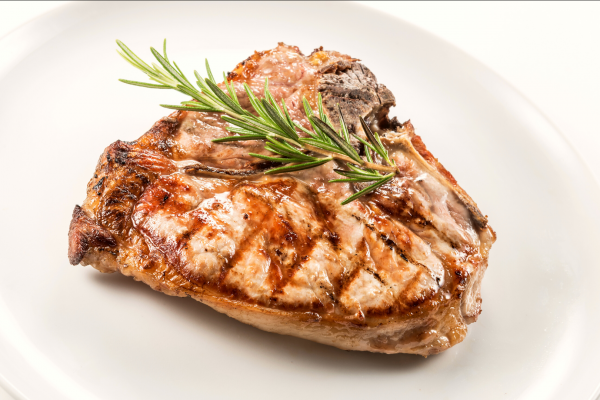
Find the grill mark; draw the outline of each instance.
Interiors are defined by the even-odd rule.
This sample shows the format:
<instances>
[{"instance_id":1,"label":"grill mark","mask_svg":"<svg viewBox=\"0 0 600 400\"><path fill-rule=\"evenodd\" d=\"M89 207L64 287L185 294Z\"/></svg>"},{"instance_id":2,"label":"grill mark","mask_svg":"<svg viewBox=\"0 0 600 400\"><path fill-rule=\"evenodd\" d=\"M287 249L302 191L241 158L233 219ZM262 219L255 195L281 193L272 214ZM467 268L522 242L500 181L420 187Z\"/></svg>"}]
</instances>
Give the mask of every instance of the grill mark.
<instances>
[{"instance_id":1,"label":"grill mark","mask_svg":"<svg viewBox=\"0 0 600 400\"><path fill-rule=\"evenodd\" d=\"M182 190L185 192L189 190L189 185L174 177L161 182L160 186L152 188L144 195L150 197L146 200L144 210L137 210L135 214L141 214L166 212L170 215L175 216L181 213L186 214L188 218L183 221L187 224L187 230L171 240L166 240L150 229L137 227L150 242L168 261L179 274L190 283L203 286L208 283L207 279L186 267L183 256L188 249L189 242L194 235L209 223L206 211L198 208L189 210L188 204L182 203L177 197L177 192ZM210 232L211 237L215 232Z\"/></svg>"},{"instance_id":2,"label":"grill mark","mask_svg":"<svg viewBox=\"0 0 600 400\"><path fill-rule=\"evenodd\" d=\"M342 256L343 252L340 246L340 236L333 226L332 221L338 218L335 208L331 209L324 204L314 192L311 192L312 202L316 214L317 220L322 222L322 235L331 243L333 251L337 260L343 260ZM347 284L346 280L355 278L356 271L358 271L357 264L354 260L358 257L358 248L356 253L353 257L349 257L346 266L346 271L343 271L340 275L334 276L327 270L328 279L332 285L333 292L328 294L334 304L339 304L339 298L342 296L344 288Z\"/></svg>"},{"instance_id":3,"label":"grill mark","mask_svg":"<svg viewBox=\"0 0 600 400\"><path fill-rule=\"evenodd\" d=\"M270 257L270 261L269 272L267 279L267 281L271 283L271 287L272 287L271 291L272 295L283 294L282 286L283 288L282 282L284 278L281 267L274 261L274 258ZM271 301L277 301L277 297L273 296L274 297L270 297Z\"/></svg>"},{"instance_id":4,"label":"grill mark","mask_svg":"<svg viewBox=\"0 0 600 400\"><path fill-rule=\"evenodd\" d=\"M252 190L242 190L246 187L256 189L269 190L274 197L278 196L277 190L273 190L273 186L281 188L277 183L268 185L258 185L247 182L239 187L245 196L252 199L254 213L252 218L256 219L256 210L260 208L254 205L261 204L267 208L260 220L250 232L244 232L244 236L252 235L259 231L268 235L265 241L265 256L269 258L271 262L267 281L271 283L273 295L283 293L283 290L301 268L303 262L308 260L308 256L312 251L316 242L309 237L300 236L296 233L291 225L269 199L256 193ZM229 261L221 268L218 289L231 294L232 289L227 287L224 283L230 270L236 266L243 254L254 242L250 241L245 241L243 246L236 246L236 251ZM301 261L296 262L290 267L285 267L280 261L279 257L283 254L280 250L279 238L293 247L296 254L296 259ZM283 235L273 236L275 223L270 221L276 220L287 230ZM292 190L294 190L296 183L294 182Z\"/></svg>"},{"instance_id":5,"label":"grill mark","mask_svg":"<svg viewBox=\"0 0 600 400\"><path fill-rule=\"evenodd\" d=\"M421 268L429 272L429 268L423 264L417 261L408 254L403 251L396 243L384 234L379 232L376 228L372 228L380 234L377 236L380 240L384 241L387 246L388 246L390 250L395 251L402 259L408 263Z\"/></svg>"},{"instance_id":6,"label":"grill mark","mask_svg":"<svg viewBox=\"0 0 600 400\"><path fill-rule=\"evenodd\" d=\"M254 245L254 240L247 240L243 241L241 245L236 245L236 249L232 257L221 267L221 271L215 286L221 291L225 292L229 292L232 290L225 285L225 281L230 271L237 265L239 261L243 256L246 251ZM252 235L257 231L257 226L249 232L249 235Z\"/></svg>"},{"instance_id":7,"label":"grill mark","mask_svg":"<svg viewBox=\"0 0 600 400\"><path fill-rule=\"evenodd\" d=\"M243 237L254 236L259 229L265 226L265 222L274 217L274 211L271 205L262 198L251 191L242 190L246 187L244 186L238 188L245 196L253 198L255 203L259 203L266 207L265 212L261 213L260 219L255 223L252 221L255 219L258 212L263 207L253 207L252 219L246 212L243 217L246 222L246 226L252 224L253 226L249 233L245 228ZM227 287L224 283L229 273L238 263L247 249L254 245L254 240L245 240L241 246L237 242L236 245L235 252L225 265L221 267L221 272L218 281L217 287L222 290L231 294L232 289ZM232 193L229 198L234 198L236 193Z\"/></svg>"},{"instance_id":8,"label":"grill mark","mask_svg":"<svg viewBox=\"0 0 600 400\"><path fill-rule=\"evenodd\" d=\"M343 273L339 278L339 291L338 298L344 295L344 294L360 272L366 264L367 256L367 250L368 246L365 238L363 238L356 247L356 251L355 256L348 260L352 268L348 275L344 278ZM370 258L369 256L369 260L374 261Z\"/></svg>"},{"instance_id":9,"label":"grill mark","mask_svg":"<svg viewBox=\"0 0 600 400\"><path fill-rule=\"evenodd\" d=\"M423 269L431 275L430 269L425 265L417 261L404 251L392 240L384 234L381 234L381 239L391 243L401 257L407 262ZM405 226L403 222L398 218L394 218L387 208L383 207L378 207L373 211L376 216L378 212L384 215L381 217L391 219L404 226L407 230L420 237L414 230L412 230ZM432 252L440 261L444 270L448 269L451 265L444 259L446 258L444 254L440 254L431 244L427 239L421 237L421 238L429 247ZM442 287L439 276L434 278L439 289ZM432 229L436 232L440 232L438 229ZM447 237L441 236L442 240ZM447 242L453 244L448 239ZM373 203L369 206L373 207ZM431 227L434 225L430 224L429 226ZM430 228L425 228L429 230Z\"/></svg>"},{"instance_id":10,"label":"grill mark","mask_svg":"<svg viewBox=\"0 0 600 400\"><path fill-rule=\"evenodd\" d=\"M432 299L432 297L440 288L439 279L435 279L437 286L437 290L422 293L422 297L416 301L409 301L406 294L414 290L418 285L423 274L426 273L431 277L431 271L423 264L413 259L410 255L406 253L392 240L384 233L380 231L373 225L368 223L362 218L354 214L352 216L358 221L362 223L364 227L375 233L376 240L383 241L390 250L394 251L407 262L418 267L416 274L395 297L395 302L393 306L385 308L370 308L362 311L371 316L377 316L386 315L408 311L412 308L413 310L420 305ZM390 286L382 279L377 279L382 277L375 275L377 266L377 262L373 261L375 268L372 275L382 284L387 287ZM447 268L446 262L443 268ZM372 273L367 268L367 272Z\"/></svg>"},{"instance_id":11,"label":"grill mark","mask_svg":"<svg viewBox=\"0 0 600 400\"><path fill-rule=\"evenodd\" d=\"M448 260L448 256L442 252L440 252L434 245L433 247L431 243L428 239L426 234L422 236L411 230L416 235L420 237L425 243L427 243L431 251L440 261L444 270L452 269L455 263ZM422 231L431 231L440 234L436 236L441 240L444 240L451 245L452 249L457 249L452 243L443 233L436 229L427 228ZM429 271L428 267L416 261L409 258L409 262L422 267ZM440 278L436 276L436 280L439 289L444 285L440 285ZM472 254L466 249L460 250L466 255ZM446 280L444 281L447 283L450 281Z\"/></svg>"},{"instance_id":12,"label":"grill mark","mask_svg":"<svg viewBox=\"0 0 600 400\"><path fill-rule=\"evenodd\" d=\"M308 235L299 236L293 229L289 221L285 220L282 215L278 215L282 224L289 230L284 236L284 240L290 242L294 249L296 256L296 260L290 267L286 268L283 265L279 264L278 265L282 272L281 278L274 287L274 291L278 291L282 294L284 288L289 284L296 274L304 266L305 262L309 260L310 256L316 245L316 241ZM271 257L277 259L278 262L280 258ZM280 251L277 248L275 252Z\"/></svg>"},{"instance_id":13,"label":"grill mark","mask_svg":"<svg viewBox=\"0 0 600 400\"><path fill-rule=\"evenodd\" d=\"M307 190L303 193L302 200L317 214L317 218L306 223L309 227L303 227L298 233L294 231L293 225L288 221L289 215L284 216L271 202L257 195L271 210L273 214L278 221L286 230L285 234L276 237L272 235L276 231L273 229L274 223L267 227L267 232L271 233L267 240L267 245L272 244L276 246L269 255L272 265L268 279L273 283L273 293L283 293L284 289L292 280L297 272L301 270L305 262L309 260L310 256L317 242L316 238L312 238L310 235L311 228L310 224L317 228L317 236L321 236L323 230L322 226L318 221L318 211L316 205L316 198L311 191ZM282 253L277 239L283 239L283 243L292 247L295 253L295 261L291 266L285 267L280 261L280 257ZM290 180L293 184L288 186L288 192L291 185L294 191L298 185L297 180ZM271 193L277 196L277 190L271 190ZM306 236L299 232L307 232ZM269 184L267 189L272 189ZM283 210L287 212L287 208Z\"/></svg>"},{"instance_id":14,"label":"grill mark","mask_svg":"<svg viewBox=\"0 0 600 400\"><path fill-rule=\"evenodd\" d=\"M422 304L431 298L433 293L422 293L422 296L416 299L409 299L409 294L415 291L423 275L423 271L419 270L416 275L412 278L399 294L397 297L397 303L401 304L404 310L414 309L416 307Z\"/></svg>"},{"instance_id":15,"label":"grill mark","mask_svg":"<svg viewBox=\"0 0 600 400\"><path fill-rule=\"evenodd\" d=\"M370 268L366 268L365 270L369 273L378 281L384 286L388 286L388 285L382 278L379 274L379 273L374 270Z\"/></svg>"},{"instance_id":16,"label":"grill mark","mask_svg":"<svg viewBox=\"0 0 600 400\"><path fill-rule=\"evenodd\" d=\"M332 226L331 217L337 218L334 208L330 209L322 203L312 191L303 192L301 202L307 207L311 207L315 218L309 222L313 227L297 230L294 226L295 220L290 218L285 211L276 209L278 196L295 190L296 182L289 180L267 184L252 182L246 182L236 186L235 190L243 190L243 196L251 199L252 215L250 222L257 219L257 210L262 208L260 222L254 222L251 230L245 229L244 237L255 235L262 228L271 233L273 224L268 220L276 219L284 231L268 238L265 247L271 262L267 279L271 282L272 292L267 304L281 309L296 310L304 309L322 311L324 306L320 301L306 306L282 303L277 297L290 282L310 256L319 240L328 241L337 257L348 256L348 261L345 265L347 269L338 276L328 276L333 286L333 293L327 293L334 306L343 307L338 300L357 277L363 268L384 286L389 286L378 272L375 262L371 259L374 267L364 268L367 262L366 249L369 247L365 238L358 244L354 255L348 254L339 247L339 236ZM253 243L249 241L236 244L236 251L222 267L218 279L209 282L203 277L194 276L181 265L175 265L181 275L191 283L203 287L207 286L232 297L254 303L260 303L264 301L252 299L235 287L226 287L224 283L229 272L238 263L240 258ZM352 215L365 228L374 232L376 240L381 240L391 251L395 250L405 261L410 262L409 256L402 252L393 240L357 215ZM280 243L287 243L294 248L297 261L290 267L286 267L278 260L278 248L267 246ZM190 239L207 221L196 218L192 227L176 240L181 244L180 251L184 251ZM161 191L155 197L162 207L170 207L176 199L169 197L165 202L166 191ZM418 279L413 279L403 290L399 298L406 302L408 293L418 285ZM388 307L384 309L365 309L365 313L375 315L388 314L394 310ZM221 227L225 224L218 222L217 215L211 215ZM321 300L320 291L316 289L315 293ZM425 267L413 260L413 264ZM422 272L418 270L417 277L421 276ZM269 191L268 195L264 196L264 191ZM233 191L229 198L235 197ZM421 302L426 301L426 295Z\"/></svg>"},{"instance_id":17,"label":"grill mark","mask_svg":"<svg viewBox=\"0 0 600 400\"><path fill-rule=\"evenodd\" d=\"M353 268L348 275L344 277L339 277L341 278L340 289L338 296L338 298L342 297L347 290L357 278L362 268L358 267L359 268Z\"/></svg>"},{"instance_id":18,"label":"grill mark","mask_svg":"<svg viewBox=\"0 0 600 400\"><path fill-rule=\"evenodd\" d=\"M274 291L278 289L282 293L284 288L290 283L298 271L300 271L304 266L304 265L310 258L309 254L311 254L314 249L315 245L315 241L310 241L308 246L304 246L302 247L304 251L303 253L296 252L299 261L293 264L291 267L285 268L285 272L282 276L278 283L274 288ZM278 267L283 269L283 265Z\"/></svg>"},{"instance_id":19,"label":"grill mark","mask_svg":"<svg viewBox=\"0 0 600 400\"><path fill-rule=\"evenodd\" d=\"M311 206L315 218L311 219L310 222L306 222L307 226L306 232L310 233L313 229L313 237L309 233L305 238L304 245L300 246L295 246L296 254L299 261L290 268L286 269L280 284L277 288L283 290L292 280L296 274L303 269L305 263L309 261L310 257L317 245L321 241L327 240L331 245L339 260L339 235L331 228L331 223L327 217L336 214L319 201L318 197L312 190L307 190L304 194L304 201ZM325 270L327 278L333 287L333 293L328 290L325 293L329 298L333 304L338 303L337 289L336 284L337 278L331 276L329 270ZM313 304L313 306L320 309L324 307L324 304L320 302ZM319 289L324 289L323 285L319 285ZM315 290L315 295L319 297L317 292ZM289 227L289 222L285 222Z\"/></svg>"},{"instance_id":20,"label":"grill mark","mask_svg":"<svg viewBox=\"0 0 600 400\"><path fill-rule=\"evenodd\" d=\"M193 270L186 268L185 257L181 256L186 253L189 247L189 243L193 236L209 223L208 219L202 215L193 215L192 226L188 227L188 230L174 240L177 245L173 246L163 243L157 247L161 250L161 248L165 248L163 252L169 261L180 274L191 283L203 286L207 285L209 282L204 275L197 275Z\"/></svg>"},{"instance_id":21,"label":"grill mark","mask_svg":"<svg viewBox=\"0 0 600 400\"><path fill-rule=\"evenodd\" d=\"M426 270L429 272L429 268L423 264L417 261L408 254L401 249L398 245L385 234L380 231L373 225L366 222L361 218L357 216L353 215L356 219L362 223L365 227L372 231L376 233L376 238L384 242L389 249L396 252L401 258L412 265L417 266Z\"/></svg>"},{"instance_id":22,"label":"grill mark","mask_svg":"<svg viewBox=\"0 0 600 400\"><path fill-rule=\"evenodd\" d=\"M361 71L363 78L365 75L364 69L362 64L358 63L355 64L358 65ZM361 84L365 85L365 83L359 76L355 74L360 83L363 83Z\"/></svg>"},{"instance_id":23,"label":"grill mark","mask_svg":"<svg viewBox=\"0 0 600 400\"><path fill-rule=\"evenodd\" d=\"M403 303L410 303L407 299L407 294L417 286L424 273L430 274L429 269L422 264L415 261L412 264L418 267L415 274L411 279L398 294L394 296L394 301L392 305L387 307L375 307L369 308L363 311L369 316L378 316L389 315L400 312L402 310L407 310L411 307L405 307ZM374 237L376 241L383 241L392 252L401 255L401 251L395 243L384 234L381 234L374 226L370 229L375 233ZM374 260L374 269L367 268L366 271L369 273L385 287L392 288L388 282L387 282L378 274L377 269L378 264ZM431 299L431 293L425 293L418 302L413 301L413 309L420 304L425 302ZM437 289L432 292L435 293Z\"/></svg>"},{"instance_id":24,"label":"grill mark","mask_svg":"<svg viewBox=\"0 0 600 400\"><path fill-rule=\"evenodd\" d=\"M271 265L272 265L268 279L272 282L273 288L273 293L283 293L283 289L291 280L300 266L298 261L300 257L298 246L293 246L294 242L299 245L304 240L298 240L298 236L293 230L289 222L285 220L281 214L274 215L279 221L288 231L278 237L269 235L267 243L267 247L276 246L269 255L271 259ZM283 247L287 247L285 242L287 242L293 247L295 254L295 259L291 266L285 267L282 262L281 257L284 253L279 249ZM277 239L283 239L284 243L280 243ZM306 247L301 245L300 248Z\"/></svg>"},{"instance_id":25,"label":"grill mark","mask_svg":"<svg viewBox=\"0 0 600 400\"><path fill-rule=\"evenodd\" d=\"M448 243L455 249L460 248L461 244L454 241L443 231L437 227L433 220L429 220L427 216L422 214L416 208L408 206L409 197L404 190L402 196L396 196L393 203L389 203L383 193L378 192L371 195L371 201L376 204L378 209L386 214L391 218L405 225L415 224L419 226L421 230L431 230L435 231L440 239ZM426 191L423 191L431 203L435 202ZM409 230L416 234L414 228ZM425 238L424 240L431 245Z\"/></svg>"},{"instance_id":26,"label":"grill mark","mask_svg":"<svg viewBox=\"0 0 600 400\"><path fill-rule=\"evenodd\" d=\"M358 250L354 256L355 257L349 257L347 262L346 267L339 275L333 277L329 276L329 279L332 284L333 288L333 294L336 303L338 302L349 282L355 278L355 274L358 269L354 261L357 256L358 258ZM337 247L333 247L337 260L342 260L342 248L335 246Z\"/></svg>"}]
</instances>

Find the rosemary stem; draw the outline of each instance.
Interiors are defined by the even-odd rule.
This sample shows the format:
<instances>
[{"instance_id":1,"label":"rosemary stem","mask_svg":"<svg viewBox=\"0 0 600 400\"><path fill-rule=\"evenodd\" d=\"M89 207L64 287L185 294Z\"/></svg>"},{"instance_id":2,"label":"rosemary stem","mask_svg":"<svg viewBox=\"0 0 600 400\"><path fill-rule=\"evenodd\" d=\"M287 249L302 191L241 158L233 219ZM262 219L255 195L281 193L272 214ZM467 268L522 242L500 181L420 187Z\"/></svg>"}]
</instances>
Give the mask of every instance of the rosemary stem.
<instances>
[{"instance_id":1,"label":"rosemary stem","mask_svg":"<svg viewBox=\"0 0 600 400\"><path fill-rule=\"evenodd\" d=\"M323 150L311 145L304 143L302 146L309 150L319 154L325 155L337 160L344 161L354 164L357 162L350 157L330 152ZM393 172L397 171L397 167L391 167L373 163L369 162L363 162L361 165L367 168L376 170L381 171L389 172Z\"/></svg>"},{"instance_id":2,"label":"rosemary stem","mask_svg":"<svg viewBox=\"0 0 600 400\"><path fill-rule=\"evenodd\" d=\"M391 172L395 172L398 170L397 167L393 166L386 166L369 162L365 162L363 165L367 168L376 170L380 171Z\"/></svg>"}]
</instances>

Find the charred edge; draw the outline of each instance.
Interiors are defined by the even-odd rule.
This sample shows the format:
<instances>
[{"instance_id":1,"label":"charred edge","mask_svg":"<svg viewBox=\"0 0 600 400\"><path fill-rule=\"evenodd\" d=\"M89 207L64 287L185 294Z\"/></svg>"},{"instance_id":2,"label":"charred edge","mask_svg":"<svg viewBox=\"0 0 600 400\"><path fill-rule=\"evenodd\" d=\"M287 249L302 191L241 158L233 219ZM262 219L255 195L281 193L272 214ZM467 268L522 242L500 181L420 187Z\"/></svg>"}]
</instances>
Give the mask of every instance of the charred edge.
<instances>
[{"instance_id":1,"label":"charred edge","mask_svg":"<svg viewBox=\"0 0 600 400\"><path fill-rule=\"evenodd\" d=\"M93 187L92 190L98 193L97 194L97 195L101 195L101 189L103 185L106 178L104 175ZM94 176L97 177L97 174Z\"/></svg>"},{"instance_id":2,"label":"charred edge","mask_svg":"<svg viewBox=\"0 0 600 400\"><path fill-rule=\"evenodd\" d=\"M137 150L130 145L118 140L107 148L105 157L107 161L98 168L107 175L104 184L104 190L96 208L92 212L97 222L118 238L125 234L131 223L130 216L135 204L144 190L161 172L153 171L152 168L160 169L160 162L154 165L143 165L138 163L139 158L136 154Z\"/></svg>"},{"instance_id":3,"label":"charred edge","mask_svg":"<svg viewBox=\"0 0 600 400\"><path fill-rule=\"evenodd\" d=\"M398 120L396 116L392 117L394 118L388 120L388 126L382 126L383 129L388 129L394 131L399 131L403 128L403 124Z\"/></svg>"},{"instance_id":4,"label":"charred edge","mask_svg":"<svg viewBox=\"0 0 600 400\"><path fill-rule=\"evenodd\" d=\"M319 72L323 74L338 74L352 68L352 63L346 60L338 60L338 61L328 64L324 65L320 70Z\"/></svg>"},{"instance_id":5,"label":"charred edge","mask_svg":"<svg viewBox=\"0 0 600 400\"><path fill-rule=\"evenodd\" d=\"M120 142L125 144L147 150L155 150L169 158L172 158L173 147L173 143L171 139L173 135L180 123L180 120L188 113L185 111L177 111L169 115L156 122L143 136L132 142Z\"/></svg>"},{"instance_id":6,"label":"charred edge","mask_svg":"<svg viewBox=\"0 0 600 400\"><path fill-rule=\"evenodd\" d=\"M323 46L319 46L321 47L316 48L310 53L309 57L318 52L324 51L323 50Z\"/></svg>"},{"instance_id":7,"label":"charred edge","mask_svg":"<svg viewBox=\"0 0 600 400\"><path fill-rule=\"evenodd\" d=\"M140 192L150 183L153 172L143 165L138 165L130 153L138 146L145 147L149 149L155 148L156 142L170 136L178 124L178 117L181 113L177 112L175 117L170 116L160 120L141 138L133 142L117 141L112 144L106 149L104 159L101 159L94 175L95 180L100 175L104 175L91 187L91 191L102 197L99 204L95 210L91 210L95 215L95 220L87 216L79 206L75 207L69 231L69 260L74 265L80 263L90 248L115 247L117 243L111 231L115 234L127 219Z\"/></svg>"},{"instance_id":8,"label":"charred edge","mask_svg":"<svg viewBox=\"0 0 600 400\"><path fill-rule=\"evenodd\" d=\"M470 212L477 224L481 228L486 228L488 223L486 216L484 216L478 208L478 207L474 205L473 201L467 198L460 193L456 192L457 196Z\"/></svg>"},{"instance_id":9,"label":"charred edge","mask_svg":"<svg viewBox=\"0 0 600 400\"><path fill-rule=\"evenodd\" d=\"M113 153L113 159L115 164L122 166L126 165L129 157L129 153L131 150L128 144L123 142L118 141L123 145L118 147L114 148Z\"/></svg>"},{"instance_id":10,"label":"charred edge","mask_svg":"<svg viewBox=\"0 0 600 400\"><path fill-rule=\"evenodd\" d=\"M69 230L69 245L68 254L69 260L72 265L76 265L80 263L90 248L97 247L114 247L118 244L109 231L104 228L88 217L80 206L76 205L73 212L72 219Z\"/></svg>"}]
</instances>

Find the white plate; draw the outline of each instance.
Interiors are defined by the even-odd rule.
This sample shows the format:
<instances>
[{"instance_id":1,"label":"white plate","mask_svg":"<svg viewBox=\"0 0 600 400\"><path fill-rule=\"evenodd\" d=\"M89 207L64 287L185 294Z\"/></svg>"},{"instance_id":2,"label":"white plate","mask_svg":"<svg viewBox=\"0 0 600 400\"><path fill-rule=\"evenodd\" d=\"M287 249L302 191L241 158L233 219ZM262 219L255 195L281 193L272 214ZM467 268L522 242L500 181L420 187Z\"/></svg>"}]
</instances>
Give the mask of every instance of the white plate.
<instances>
[{"instance_id":1,"label":"white plate","mask_svg":"<svg viewBox=\"0 0 600 400\"><path fill-rule=\"evenodd\" d=\"M0 41L0 95L2 194L0 200L2 264L0 274L0 381L15 397L31 399L171 399L205 398L289 399L378 398L431 399L592 399L600 382L600 266L596 254L600 241L599 188L565 140L529 102L488 69L448 44L401 21L359 6L336 3L323 4L92 3L68 5L29 23ZM187 71L202 67L205 56L210 59L214 70L229 69L256 49L273 48L278 40L297 45L307 53L321 45L360 57L397 96L396 114L402 120L410 118L433 153L443 162L487 214L498 235L483 286L483 313L463 343L440 355L426 359L416 356L346 352L298 339L266 333L234 321L190 299L168 297L130 279L68 264L66 236L73 206L85 198L85 187L103 148L117 139L134 140L166 112L157 105L180 100L177 94L130 87L117 82L117 78L141 79L140 75L116 55L116 37L147 57L149 45L160 46L163 36L169 39L170 55Z\"/></svg>"}]
</instances>

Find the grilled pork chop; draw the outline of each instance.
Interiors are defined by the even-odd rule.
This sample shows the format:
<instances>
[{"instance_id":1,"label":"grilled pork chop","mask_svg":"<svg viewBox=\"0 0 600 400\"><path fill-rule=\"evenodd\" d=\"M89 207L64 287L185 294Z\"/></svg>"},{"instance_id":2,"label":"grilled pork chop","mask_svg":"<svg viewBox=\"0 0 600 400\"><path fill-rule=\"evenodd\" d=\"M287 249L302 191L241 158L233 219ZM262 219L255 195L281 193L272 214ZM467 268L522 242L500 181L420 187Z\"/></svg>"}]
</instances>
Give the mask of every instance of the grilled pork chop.
<instances>
[{"instance_id":1,"label":"grilled pork chop","mask_svg":"<svg viewBox=\"0 0 600 400\"><path fill-rule=\"evenodd\" d=\"M388 109L396 103L393 95L368 68L345 54L317 49L307 58L295 47L280 44L275 49L254 54L228 74L243 107L251 108L241 83L246 83L261 97L265 78L269 76L270 90L278 101L284 98L292 117L309 128L300 100L304 95L315 109L317 92L322 94L325 111L332 121L339 121L338 103L351 133L365 137L358 118L363 117L381 136L400 172L397 177L374 192L342 207L341 201L362 188L348 183L327 183L339 177L332 162L310 169L282 175L265 175L260 173L271 166L247 153L267 153L261 141L214 143L210 140L231 135L225 129L227 125L217 113L178 111L159 121L135 142L116 141L102 153L82 207L76 205L69 231L69 259L72 264L90 265L102 272L120 272L169 295L191 297L238 320L267 331L296 336L350 350L428 355L438 353L464 340L468 324L476 320L481 311L480 285L495 235L482 213L449 173L426 148L410 123L388 118Z\"/></svg>"}]
</instances>

